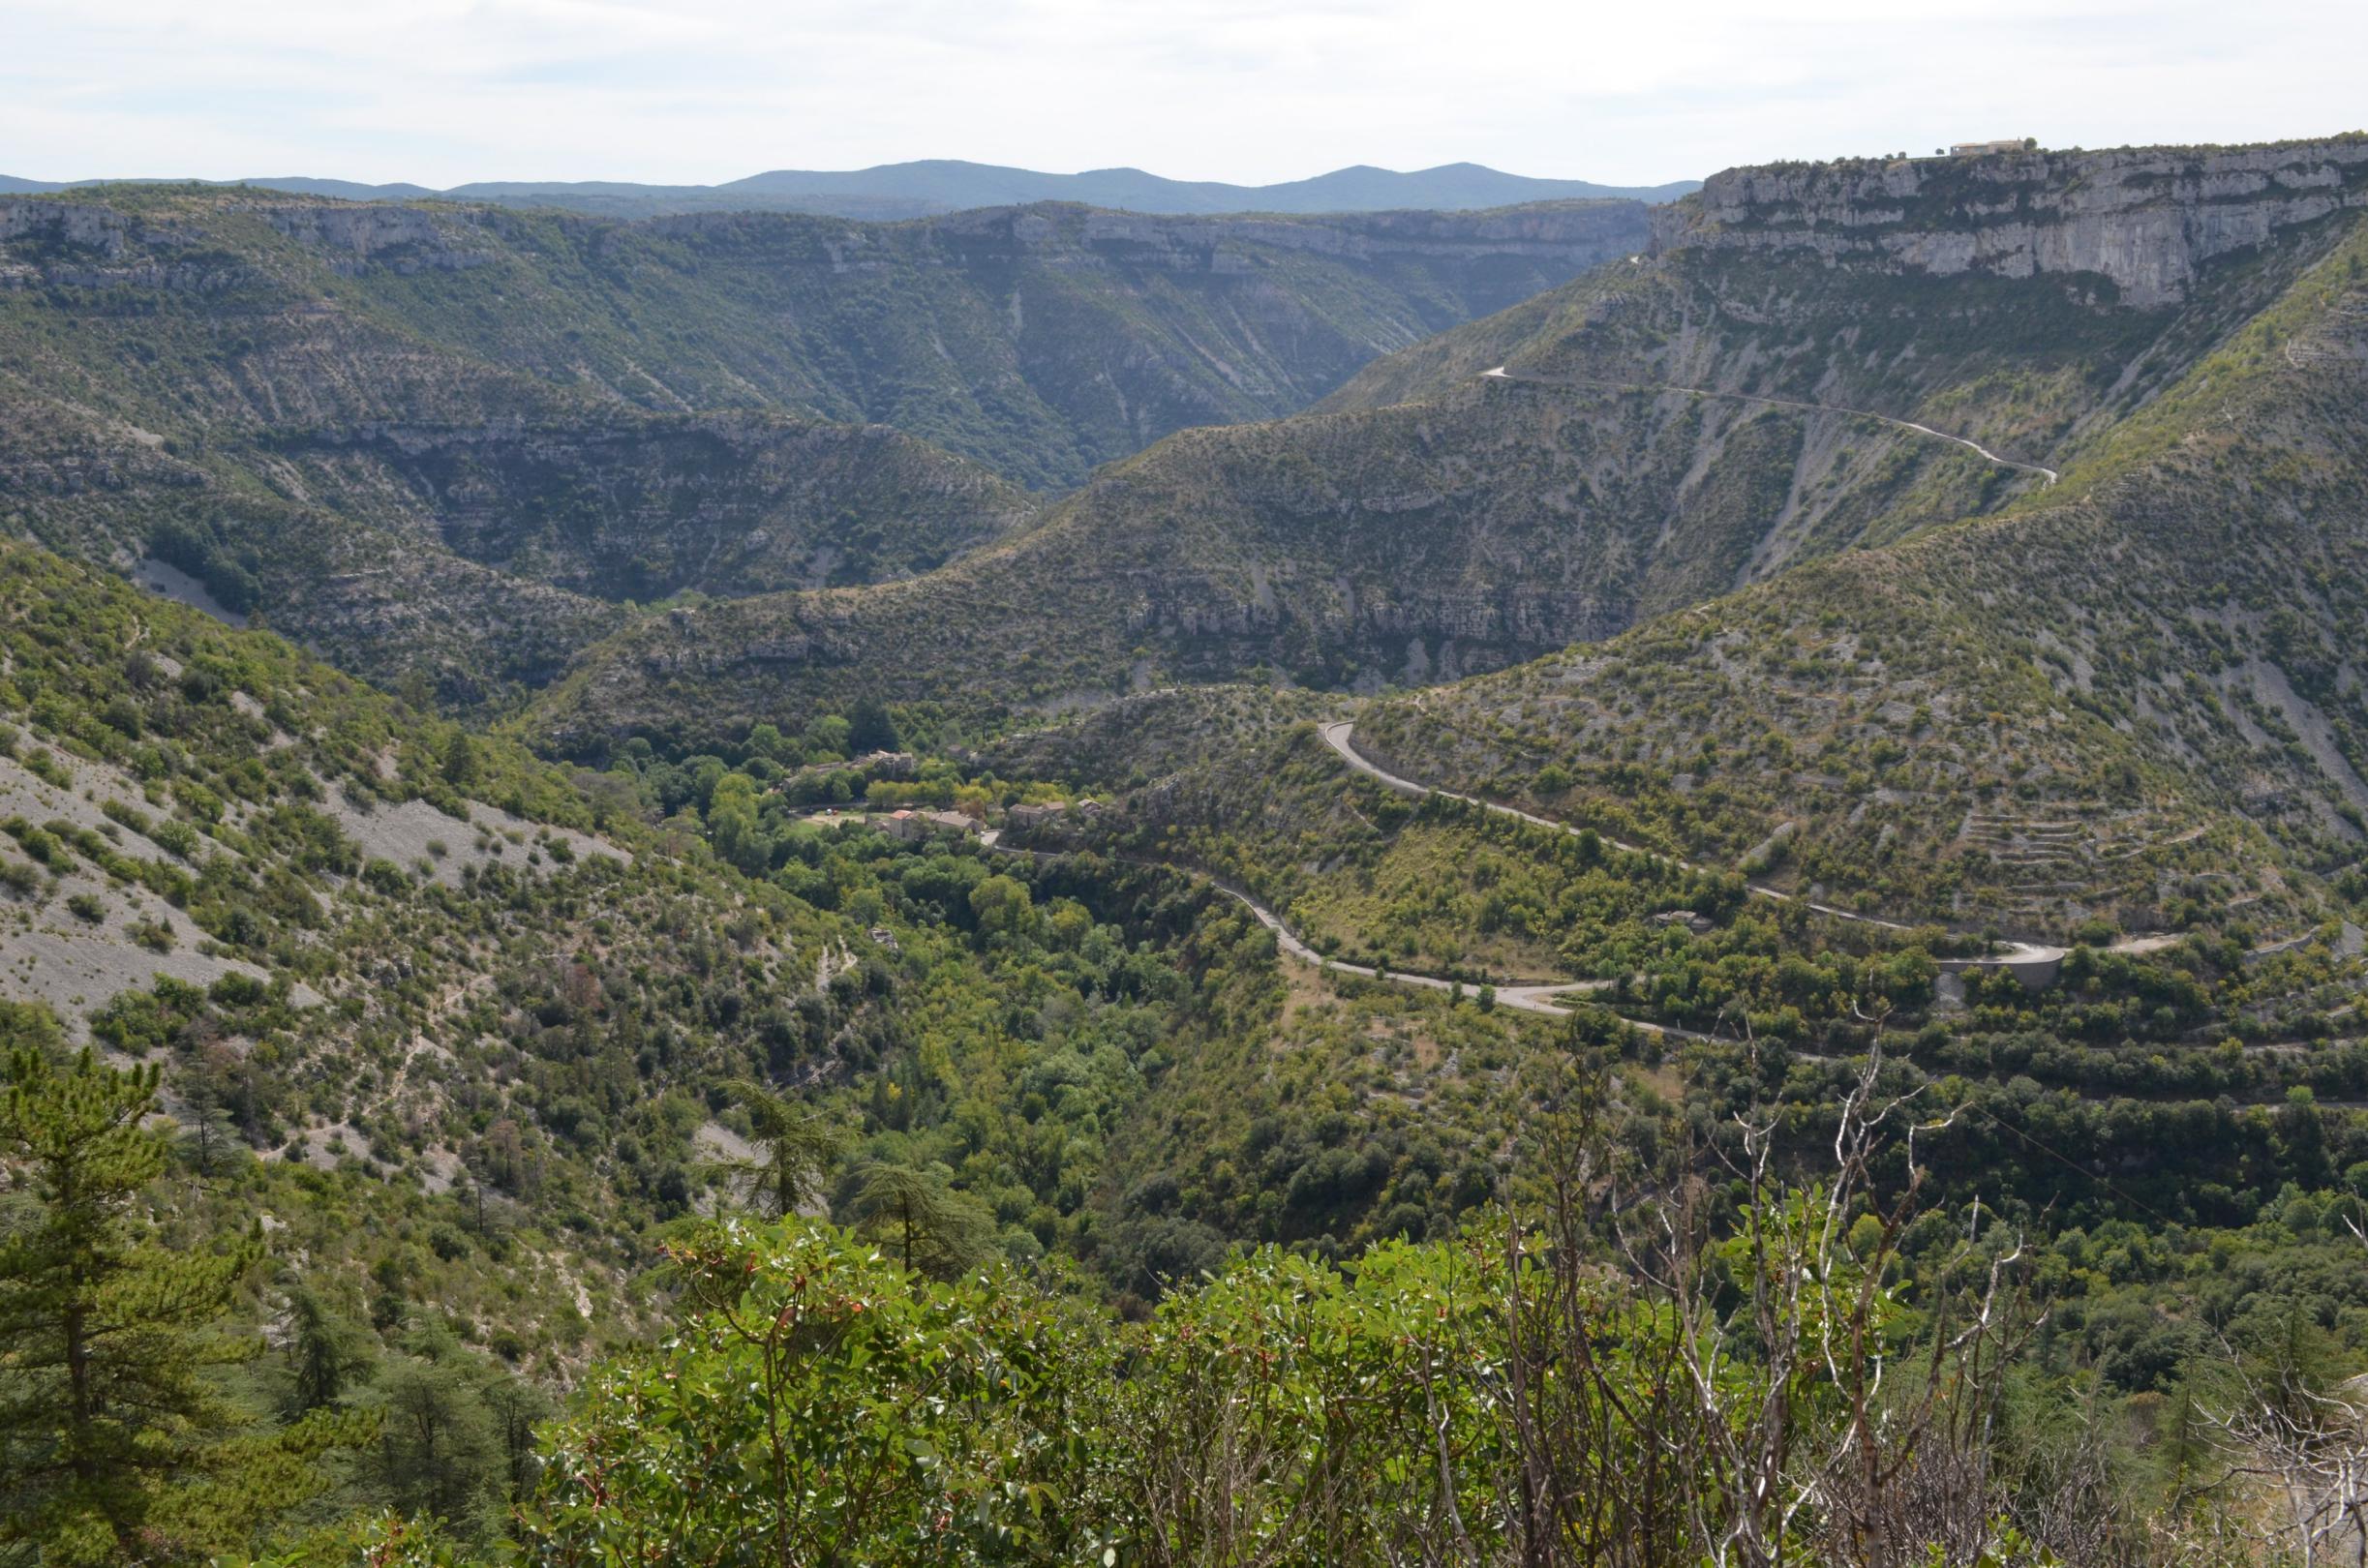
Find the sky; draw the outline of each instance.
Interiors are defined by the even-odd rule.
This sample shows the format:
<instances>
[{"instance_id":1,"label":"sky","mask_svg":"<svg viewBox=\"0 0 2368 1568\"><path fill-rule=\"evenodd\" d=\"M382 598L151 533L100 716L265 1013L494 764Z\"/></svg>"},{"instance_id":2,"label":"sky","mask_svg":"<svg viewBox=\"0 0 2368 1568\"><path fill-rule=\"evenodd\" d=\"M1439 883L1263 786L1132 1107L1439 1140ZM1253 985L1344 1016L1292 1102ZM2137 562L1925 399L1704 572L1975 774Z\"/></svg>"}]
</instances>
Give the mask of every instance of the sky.
<instances>
[{"instance_id":1,"label":"sky","mask_svg":"<svg viewBox=\"0 0 2368 1568\"><path fill-rule=\"evenodd\" d=\"M802 0L760 6L707 0L0 0L0 172L28 178L317 176L444 186L484 179L604 179L706 185L774 168L853 168L916 158L956 158L1060 171L1131 165L1171 177L1268 184L1359 163L1407 169L1467 160L1524 174L1632 185L1696 177L1735 164L1929 149L1945 141L2032 136L2050 146L2247 141L2368 127L2368 4L2360 0L1768 0L1761 4L1506 0Z\"/></svg>"}]
</instances>

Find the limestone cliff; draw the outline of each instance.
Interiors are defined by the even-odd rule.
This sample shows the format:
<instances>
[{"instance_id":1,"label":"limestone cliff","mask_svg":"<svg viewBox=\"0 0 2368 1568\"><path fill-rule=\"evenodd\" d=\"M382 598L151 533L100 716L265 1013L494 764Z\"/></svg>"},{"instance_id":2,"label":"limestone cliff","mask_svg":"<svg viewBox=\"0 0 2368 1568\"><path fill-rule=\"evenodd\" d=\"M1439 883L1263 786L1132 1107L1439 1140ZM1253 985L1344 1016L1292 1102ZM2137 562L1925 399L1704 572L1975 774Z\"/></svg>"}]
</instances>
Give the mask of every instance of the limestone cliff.
<instances>
[{"instance_id":1,"label":"limestone cliff","mask_svg":"<svg viewBox=\"0 0 2368 1568\"><path fill-rule=\"evenodd\" d=\"M2095 274L2111 280L2122 303L2152 306L2184 298L2203 263L2266 242L2275 232L2368 203L2368 135L2228 148L2148 148L2095 152L2036 151L1969 157L1738 167L1713 176L1698 195L1652 212L1653 250L1709 249L1814 254L1833 261L1868 261L1943 276L1975 272L2015 279L2046 274Z\"/></svg>"}]
</instances>

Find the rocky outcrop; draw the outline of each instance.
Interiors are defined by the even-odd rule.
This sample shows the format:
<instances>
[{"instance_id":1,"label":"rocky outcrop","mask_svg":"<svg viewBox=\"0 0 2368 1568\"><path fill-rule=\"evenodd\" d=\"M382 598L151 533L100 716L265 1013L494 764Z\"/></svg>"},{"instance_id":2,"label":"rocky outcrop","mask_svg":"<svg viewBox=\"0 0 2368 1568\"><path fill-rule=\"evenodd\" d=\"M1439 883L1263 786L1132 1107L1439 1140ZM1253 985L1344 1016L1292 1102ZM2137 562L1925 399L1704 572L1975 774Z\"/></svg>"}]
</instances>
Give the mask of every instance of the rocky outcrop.
<instances>
[{"instance_id":1,"label":"rocky outcrop","mask_svg":"<svg viewBox=\"0 0 2368 1568\"><path fill-rule=\"evenodd\" d=\"M15 257L0 256L0 286L123 286L201 289L225 286L252 273L252 266L224 266L207 235L186 223L151 220L105 203L43 197L0 201L0 246L15 251ZM333 271L351 277L376 264L402 274L464 270L492 259L487 250L468 243L471 214L438 216L420 208L387 204L228 201L225 206L254 210L279 234L326 257Z\"/></svg>"},{"instance_id":2,"label":"rocky outcrop","mask_svg":"<svg viewBox=\"0 0 2368 1568\"><path fill-rule=\"evenodd\" d=\"M420 208L380 203L345 204L306 203L264 207L263 216L275 230L302 245L326 254L334 270L352 277L373 264L387 266L405 276L427 270L460 271L491 261L488 252L463 243L465 225L457 218L440 219Z\"/></svg>"},{"instance_id":3,"label":"rocky outcrop","mask_svg":"<svg viewBox=\"0 0 2368 1568\"><path fill-rule=\"evenodd\" d=\"M188 244L189 236L169 226L143 223L132 215L102 204L48 199L0 200L0 289L42 287L127 287L206 293L231 286L247 274L244 267L176 257L173 251Z\"/></svg>"},{"instance_id":4,"label":"rocky outcrop","mask_svg":"<svg viewBox=\"0 0 2368 1568\"><path fill-rule=\"evenodd\" d=\"M2019 279L2041 274L2094 274L2111 280L2122 303L2146 307L2184 299L2200 268L2216 258L2263 244L2279 231L2368 204L2368 135L2231 148L2151 148L2091 153L2036 151L1970 157L1773 166L1727 170L1713 177L1698 195L1651 212L1653 250L1710 249L1816 255L1831 262L1867 262L1940 275L1982 273Z\"/></svg>"},{"instance_id":5,"label":"rocky outcrop","mask_svg":"<svg viewBox=\"0 0 2368 1568\"><path fill-rule=\"evenodd\" d=\"M119 257L134 243L135 226L129 215L103 205L47 199L0 200L0 243L29 241L78 248L108 258Z\"/></svg>"}]
</instances>

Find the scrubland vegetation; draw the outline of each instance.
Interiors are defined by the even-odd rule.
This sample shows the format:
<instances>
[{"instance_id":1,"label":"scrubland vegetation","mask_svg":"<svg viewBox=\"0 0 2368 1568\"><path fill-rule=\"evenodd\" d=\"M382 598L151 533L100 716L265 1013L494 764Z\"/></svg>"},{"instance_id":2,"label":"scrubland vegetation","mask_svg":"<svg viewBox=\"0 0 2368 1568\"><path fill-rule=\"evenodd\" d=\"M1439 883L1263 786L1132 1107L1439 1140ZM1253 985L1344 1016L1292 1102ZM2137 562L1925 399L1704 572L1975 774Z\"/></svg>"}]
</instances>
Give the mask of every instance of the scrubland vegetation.
<instances>
[{"instance_id":1,"label":"scrubland vegetation","mask_svg":"<svg viewBox=\"0 0 2368 1568\"><path fill-rule=\"evenodd\" d=\"M706 221L668 229L422 208L331 268L288 202L127 191L117 242L18 235L0 339L39 352L45 392L0 398L0 515L87 556L157 554L262 624L236 629L28 543L0 545L0 1563L828 1563L2271 1566L2356 1559L2368 1512L2368 1125L2362 676L2343 636L2363 603L2362 234L2342 213L2214 264L2181 304L2123 307L2096 285L1679 253L1578 282L1376 366L1312 418L1184 433L1047 503L913 438L1032 455L1031 483L1119 449L1043 360L1021 381L933 370L898 434L810 426L768 406L844 365L815 347L762 392L729 322L792 302L772 267L819 226ZM1076 280L1029 297L1099 345L1225 327L1217 302L1171 280L1117 306ZM993 360L1000 318L923 352L881 320L938 279L883 230L893 262L831 296L907 364ZM1373 285L1297 257L1272 274L1322 320L1378 329ZM2063 468L2052 489L1837 409L1925 418ZM1431 794L1354 770L1317 727L1352 716L1358 753ZM491 278L543 308L475 318ZM302 434L252 417L305 385ZM1505 360L1567 384L1467 384ZM1823 412L1746 407L1714 392L1810 398ZM482 424L550 414L518 445Z\"/></svg>"}]
</instances>

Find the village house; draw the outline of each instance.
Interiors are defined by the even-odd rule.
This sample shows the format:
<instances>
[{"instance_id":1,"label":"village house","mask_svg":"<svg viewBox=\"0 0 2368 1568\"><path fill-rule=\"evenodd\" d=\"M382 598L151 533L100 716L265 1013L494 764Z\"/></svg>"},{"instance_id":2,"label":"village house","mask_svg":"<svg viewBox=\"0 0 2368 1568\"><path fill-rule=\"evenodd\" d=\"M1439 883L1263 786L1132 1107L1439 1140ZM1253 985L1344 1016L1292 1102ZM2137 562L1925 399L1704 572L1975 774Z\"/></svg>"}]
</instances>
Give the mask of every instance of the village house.
<instances>
[{"instance_id":1,"label":"village house","mask_svg":"<svg viewBox=\"0 0 2368 1568\"><path fill-rule=\"evenodd\" d=\"M957 811L926 809L899 808L884 814L875 814L868 819L871 826L900 840L918 842L940 833L974 834L984 831L984 824L980 820Z\"/></svg>"},{"instance_id":2,"label":"village house","mask_svg":"<svg viewBox=\"0 0 2368 1568\"><path fill-rule=\"evenodd\" d=\"M979 820L961 812L947 810L926 810L919 813L928 831L943 831L963 834L974 834L983 830L984 824Z\"/></svg>"},{"instance_id":3,"label":"village house","mask_svg":"<svg viewBox=\"0 0 2368 1568\"><path fill-rule=\"evenodd\" d=\"M1066 802L1053 801L1017 804L1010 808L1007 814L1007 824L1011 829L1020 831L1031 831L1055 823L1068 809Z\"/></svg>"}]
</instances>

